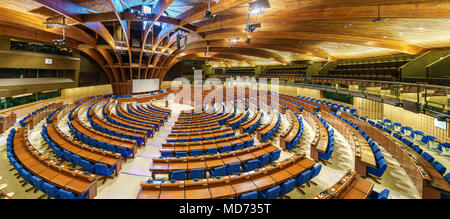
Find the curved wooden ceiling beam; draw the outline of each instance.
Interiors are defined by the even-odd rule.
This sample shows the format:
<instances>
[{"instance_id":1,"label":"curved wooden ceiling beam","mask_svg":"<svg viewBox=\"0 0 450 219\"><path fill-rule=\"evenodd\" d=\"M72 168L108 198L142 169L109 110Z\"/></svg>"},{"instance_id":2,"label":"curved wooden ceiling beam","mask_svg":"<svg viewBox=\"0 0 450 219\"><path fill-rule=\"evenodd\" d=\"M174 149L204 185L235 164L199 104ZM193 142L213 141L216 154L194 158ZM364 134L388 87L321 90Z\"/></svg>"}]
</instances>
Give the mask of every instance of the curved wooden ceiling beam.
<instances>
[{"instance_id":1,"label":"curved wooden ceiling beam","mask_svg":"<svg viewBox=\"0 0 450 219\"><path fill-rule=\"evenodd\" d=\"M205 2L201 4L190 9L175 18L182 20L180 22L180 26L187 25L193 21L198 20L203 18L206 11L209 3ZM213 14L222 12L223 11L249 2L252 0L229 0L225 1L220 1L216 3L212 0L210 10ZM178 26L170 25L166 25L157 36L155 40L155 44L153 45L154 51L158 47L163 38L175 30ZM168 48L169 45L165 47Z\"/></svg>"},{"instance_id":2,"label":"curved wooden ceiling beam","mask_svg":"<svg viewBox=\"0 0 450 219\"><path fill-rule=\"evenodd\" d=\"M242 42L233 43L231 44L225 40L217 40L209 41L209 46L214 47L228 47L230 44L232 47L253 48L267 49L281 51L290 52L303 55L310 57L314 57L326 60L333 61L337 61L338 59L330 55L325 52L319 50L317 51L285 45L282 43L277 43L277 39L273 40L273 43L262 42L258 42L258 39L255 39L249 44ZM189 49L201 47L206 47L206 41L199 41L188 44L185 49ZM172 47L172 51L176 49L175 47Z\"/></svg>"},{"instance_id":3,"label":"curved wooden ceiling beam","mask_svg":"<svg viewBox=\"0 0 450 219\"><path fill-rule=\"evenodd\" d=\"M152 29L154 24L162 15L169 7L174 1L175 0L159 0L154 9L153 10L154 15L153 18L154 22L153 22L145 28L144 34L143 36L142 47L139 58L139 66L141 66L143 54L145 49L145 46L147 41L148 35ZM154 52L156 48L157 47L153 47L152 50L153 51L151 55L149 55L147 63L147 67L148 65ZM148 68L146 68L145 73L145 79L147 76ZM139 67L138 71L139 79L141 70ZM170 25L165 25L168 26Z\"/></svg>"},{"instance_id":4,"label":"curved wooden ceiling beam","mask_svg":"<svg viewBox=\"0 0 450 219\"><path fill-rule=\"evenodd\" d=\"M48 32L30 28L25 28L19 27L16 25L1 21L0 22L0 35L20 38L25 39L32 40L40 42L52 43L55 38L59 37L59 35ZM71 48L77 48L79 44L77 41L68 38L67 42L68 42L67 46Z\"/></svg>"},{"instance_id":5,"label":"curved wooden ceiling beam","mask_svg":"<svg viewBox=\"0 0 450 219\"><path fill-rule=\"evenodd\" d=\"M0 7L0 21L10 24L17 25L47 32L55 34L62 37L62 30L59 28L47 28L43 23L47 21L41 17L28 14ZM71 39L87 44L92 47L96 47L97 43L96 39L88 34L84 31L77 27L73 26L74 27L68 27L65 32L66 36Z\"/></svg>"},{"instance_id":6,"label":"curved wooden ceiling beam","mask_svg":"<svg viewBox=\"0 0 450 219\"><path fill-rule=\"evenodd\" d=\"M289 32L267 31L260 31L255 33L251 33L251 39L263 38L264 39L284 39L307 40L319 41L338 42L350 43L355 44L376 47L395 50L403 53L412 54L416 54L425 51L425 49L421 47L403 42L388 39L378 38L373 38L357 36L337 34L320 33L308 32ZM241 32L226 32L214 34L210 34L205 36L205 40L220 40L224 39L237 37L241 38L245 38L245 33Z\"/></svg>"},{"instance_id":7,"label":"curved wooden ceiling beam","mask_svg":"<svg viewBox=\"0 0 450 219\"><path fill-rule=\"evenodd\" d=\"M79 49L83 52L89 56L95 61L96 61L105 73L107 76L111 84L115 80L110 68L105 68L105 61L103 58L95 49L91 48L87 48L85 49Z\"/></svg>"},{"instance_id":8,"label":"curved wooden ceiling beam","mask_svg":"<svg viewBox=\"0 0 450 219\"><path fill-rule=\"evenodd\" d=\"M211 56L211 58L220 58L232 60L239 61L243 61L250 65L251 66L255 66L254 62L252 60L241 55L235 54L231 54L219 53Z\"/></svg>"},{"instance_id":9,"label":"curved wooden ceiling beam","mask_svg":"<svg viewBox=\"0 0 450 219\"><path fill-rule=\"evenodd\" d=\"M93 11L71 2L68 0L34 0L42 4L46 7L60 14L70 18L78 22L82 22L82 18L79 14L91 12ZM104 38L109 45L113 48L114 53L121 64L122 60L120 56L117 53L114 39L107 29L106 29L102 23L98 22L94 22L92 23L87 23L83 25L91 29ZM126 79L123 69L121 69L122 77L122 81ZM114 68L113 70L114 74L118 74ZM99 51L102 55L105 53ZM106 59L108 57L103 57Z\"/></svg>"},{"instance_id":10,"label":"curved wooden ceiling beam","mask_svg":"<svg viewBox=\"0 0 450 219\"><path fill-rule=\"evenodd\" d=\"M132 57L130 47L130 33L128 27L127 21L125 21L121 20L120 12L123 12L123 7L121 7L125 5L121 0L109 0L109 2L119 22L124 36L129 58L129 63L130 67L129 68L130 80L132 80L132 74L133 74L131 66L132 66ZM125 81L125 76L123 80Z\"/></svg>"},{"instance_id":11,"label":"curved wooden ceiling beam","mask_svg":"<svg viewBox=\"0 0 450 219\"><path fill-rule=\"evenodd\" d=\"M208 4L209 3L205 2L200 5L193 8L178 16L177 17L177 18L182 20L180 24L182 26L186 24L188 24L194 21L199 20L203 18L205 14L205 12L208 8ZM251 2L251 0L228 0L224 1L220 1L218 2L211 1L211 5L210 10L212 14L220 13L221 12L225 10L233 8L237 6Z\"/></svg>"},{"instance_id":12,"label":"curved wooden ceiling beam","mask_svg":"<svg viewBox=\"0 0 450 219\"><path fill-rule=\"evenodd\" d=\"M307 7L299 9L295 8L282 11L276 10L269 11L262 15L250 17L250 23L272 23L293 22L315 20L357 19L372 18L378 17L378 9L377 5L368 5L366 6L329 7L325 9L312 9ZM422 2L414 4L383 5L380 7L381 17L398 18L440 18L447 17L450 10L450 4L438 4L430 2ZM195 32L198 33L206 32L231 27L238 25L245 25L247 22L247 15L239 15L241 16L224 17L222 20L219 16L213 21L207 21L200 23ZM364 4L364 2L358 2L358 4Z\"/></svg>"},{"instance_id":13,"label":"curved wooden ceiling beam","mask_svg":"<svg viewBox=\"0 0 450 219\"><path fill-rule=\"evenodd\" d=\"M227 47L209 47L209 52L219 53L232 54L236 54L250 56L262 58L269 59L279 62L281 64L288 64L288 62L282 57L277 54L274 53L266 50L254 48L238 48L232 47L234 48L230 49ZM206 52L206 47L202 47L204 48L197 48L183 51L184 55L188 55L194 53L202 52Z\"/></svg>"}]
</instances>

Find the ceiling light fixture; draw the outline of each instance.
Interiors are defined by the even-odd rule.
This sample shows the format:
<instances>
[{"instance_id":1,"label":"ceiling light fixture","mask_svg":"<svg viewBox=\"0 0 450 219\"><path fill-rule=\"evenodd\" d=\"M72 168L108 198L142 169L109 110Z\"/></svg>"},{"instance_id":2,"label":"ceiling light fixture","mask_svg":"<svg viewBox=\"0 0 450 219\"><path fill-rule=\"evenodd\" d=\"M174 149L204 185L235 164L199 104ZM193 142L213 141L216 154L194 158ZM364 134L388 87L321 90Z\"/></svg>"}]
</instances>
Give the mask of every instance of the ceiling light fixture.
<instances>
[{"instance_id":1,"label":"ceiling light fixture","mask_svg":"<svg viewBox=\"0 0 450 219\"><path fill-rule=\"evenodd\" d=\"M253 2L249 3L249 9L248 13L252 16L261 15L259 14L264 14L264 9L269 8L271 7L269 1L267 0L260 0Z\"/></svg>"},{"instance_id":2,"label":"ceiling light fixture","mask_svg":"<svg viewBox=\"0 0 450 219\"><path fill-rule=\"evenodd\" d=\"M208 10L205 11L205 18L208 18L210 20L214 20L217 16L217 14L213 14L211 11L211 7L210 3L211 4L210 0L206 0L206 1L208 4ZM217 0L213 0L217 3L219 1Z\"/></svg>"},{"instance_id":3,"label":"ceiling light fixture","mask_svg":"<svg viewBox=\"0 0 450 219\"><path fill-rule=\"evenodd\" d=\"M231 43L235 43L238 42L239 38L230 38L227 40Z\"/></svg>"}]
</instances>

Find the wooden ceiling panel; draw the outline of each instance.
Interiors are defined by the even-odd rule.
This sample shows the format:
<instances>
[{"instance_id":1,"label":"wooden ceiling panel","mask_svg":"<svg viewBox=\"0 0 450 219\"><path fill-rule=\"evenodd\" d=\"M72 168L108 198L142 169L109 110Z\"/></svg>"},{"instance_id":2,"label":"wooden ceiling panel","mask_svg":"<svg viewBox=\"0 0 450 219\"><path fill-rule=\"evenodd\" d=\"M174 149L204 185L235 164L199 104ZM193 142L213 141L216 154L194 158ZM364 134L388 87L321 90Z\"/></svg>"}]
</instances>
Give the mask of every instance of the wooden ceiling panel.
<instances>
[{"instance_id":1,"label":"wooden ceiling panel","mask_svg":"<svg viewBox=\"0 0 450 219\"><path fill-rule=\"evenodd\" d=\"M319 62L407 54L419 54L435 48L450 48L450 1L434 0L270 0L271 8L265 9L264 15L250 16L249 23L260 23L261 27L254 33L249 33L250 43L245 42L247 35L244 30L248 17L249 0L227 0L211 1L211 12L218 15L214 20L208 20L204 16L207 5L206 0L42 0L0 0L1 7L25 14L30 17L21 17L15 14L15 21L6 16L1 21L7 24L18 23L23 28L42 30L60 35L61 29L46 30L42 23L49 17L55 20L61 17L56 11L76 20L74 27L87 26L103 27L101 32L97 27L97 37L94 31L82 31L76 28L70 32L70 39L79 32L85 42L77 41L81 44L92 46L104 41L93 42L92 39L103 38L114 49L116 41L108 31L121 25L129 40L136 39L141 43L139 48L127 49L128 53L123 56L132 56L131 50L139 52L139 58L128 58L130 65L151 66L143 71L144 77L162 77L167 68L177 62L175 55L185 53L183 59L191 57L198 59L206 59L202 55L208 46L212 48L213 57L218 64L225 59L227 65L285 64L290 61L310 60ZM152 19L165 18L159 20L166 25L154 33L148 28L142 30L142 21L133 20L123 9L150 3L154 8ZM178 34L188 35L187 44L184 49L177 49L176 40ZM100 56L111 62L105 51L99 51ZM156 51L166 53L170 51L170 56L156 56ZM239 38L237 43L229 43L229 38ZM382 22L372 22L380 14ZM152 48L146 48L145 42L152 42ZM64 6L55 2L67 2ZM164 17L165 11L169 13L169 17ZM121 65L122 56L117 59ZM72 10L66 10L66 6L70 6ZM151 54L143 54L149 49ZM92 12L96 15L85 15ZM112 19L110 14L115 15Z\"/></svg>"}]
</instances>

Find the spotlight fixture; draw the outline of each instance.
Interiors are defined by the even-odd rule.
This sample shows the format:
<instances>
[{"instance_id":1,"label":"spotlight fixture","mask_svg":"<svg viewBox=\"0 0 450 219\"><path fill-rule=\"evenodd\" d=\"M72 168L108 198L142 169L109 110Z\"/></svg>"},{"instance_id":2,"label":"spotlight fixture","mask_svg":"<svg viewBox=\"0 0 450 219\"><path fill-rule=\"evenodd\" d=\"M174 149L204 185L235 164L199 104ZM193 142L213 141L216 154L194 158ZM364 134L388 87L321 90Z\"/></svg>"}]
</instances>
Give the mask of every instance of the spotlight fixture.
<instances>
[{"instance_id":1,"label":"spotlight fixture","mask_svg":"<svg viewBox=\"0 0 450 219\"><path fill-rule=\"evenodd\" d=\"M63 38L61 39L57 39L53 40L53 43L58 47L64 47L67 43L66 39L65 38L65 28L69 26L65 24L65 17L63 17L63 23L52 23L48 22L44 23L43 24L47 26L47 28L53 27L54 28L62 28L62 32Z\"/></svg>"},{"instance_id":2,"label":"spotlight fixture","mask_svg":"<svg viewBox=\"0 0 450 219\"><path fill-rule=\"evenodd\" d=\"M48 27L46 28L64 28L68 27L68 25L60 23L54 23L44 22L46 23L42 23Z\"/></svg>"},{"instance_id":3,"label":"spotlight fixture","mask_svg":"<svg viewBox=\"0 0 450 219\"><path fill-rule=\"evenodd\" d=\"M208 18L210 20L214 20L217 16L217 14L212 14L210 6L210 0L206 0L206 1L208 4L208 8L205 12L205 18ZM217 3L219 1L217 0L213 0Z\"/></svg>"},{"instance_id":4,"label":"spotlight fixture","mask_svg":"<svg viewBox=\"0 0 450 219\"><path fill-rule=\"evenodd\" d=\"M239 38L230 38L227 40L231 43L235 43L238 42Z\"/></svg>"},{"instance_id":5,"label":"spotlight fixture","mask_svg":"<svg viewBox=\"0 0 450 219\"><path fill-rule=\"evenodd\" d=\"M380 4L378 4L378 13L377 18L376 18L371 21L375 23L384 21L385 22L389 21L391 19L389 18L390 17L382 18L380 14L381 14Z\"/></svg>"},{"instance_id":6,"label":"spotlight fixture","mask_svg":"<svg viewBox=\"0 0 450 219\"><path fill-rule=\"evenodd\" d=\"M261 26L261 24L259 23L257 24L247 24L246 26L246 30L244 30L250 33L257 32L257 28L260 28Z\"/></svg>"},{"instance_id":7,"label":"spotlight fixture","mask_svg":"<svg viewBox=\"0 0 450 219\"><path fill-rule=\"evenodd\" d=\"M260 0L253 2L249 3L249 14L252 16L261 15L259 14L264 14L264 9L269 8L271 7L269 1L267 0Z\"/></svg>"}]
</instances>

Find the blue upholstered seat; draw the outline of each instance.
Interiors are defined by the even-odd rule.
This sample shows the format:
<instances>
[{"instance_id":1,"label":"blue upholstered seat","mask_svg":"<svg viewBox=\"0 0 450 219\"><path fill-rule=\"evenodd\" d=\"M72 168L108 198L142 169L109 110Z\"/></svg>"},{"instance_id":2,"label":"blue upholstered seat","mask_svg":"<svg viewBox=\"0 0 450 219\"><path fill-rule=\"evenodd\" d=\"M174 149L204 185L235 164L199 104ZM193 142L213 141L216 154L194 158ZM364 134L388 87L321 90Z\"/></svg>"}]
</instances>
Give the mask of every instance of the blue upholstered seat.
<instances>
[{"instance_id":1,"label":"blue upholstered seat","mask_svg":"<svg viewBox=\"0 0 450 219\"><path fill-rule=\"evenodd\" d=\"M195 149L191 151L191 156L199 156L203 155L203 153L201 149Z\"/></svg>"},{"instance_id":2,"label":"blue upholstered seat","mask_svg":"<svg viewBox=\"0 0 450 219\"><path fill-rule=\"evenodd\" d=\"M161 151L161 157L172 157L173 156L173 152L172 151L168 151L165 150ZM201 150L200 151L201 153Z\"/></svg>"},{"instance_id":3,"label":"blue upholstered seat","mask_svg":"<svg viewBox=\"0 0 450 219\"><path fill-rule=\"evenodd\" d=\"M280 196L281 188L278 184L277 186L270 188L266 190L260 192L261 198L264 199L275 199L279 197Z\"/></svg>"},{"instance_id":4,"label":"blue upholstered seat","mask_svg":"<svg viewBox=\"0 0 450 219\"><path fill-rule=\"evenodd\" d=\"M278 150L274 151L271 153L270 162L273 162L279 159L281 154L281 150Z\"/></svg>"},{"instance_id":5,"label":"blue upholstered seat","mask_svg":"<svg viewBox=\"0 0 450 219\"><path fill-rule=\"evenodd\" d=\"M177 170L179 171L174 171L170 173L170 179L173 180L186 180L186 171L184 170Z\"/></svg>"},{"instance_id":6,"label":"blue upholstered seat","mask_svg":"<svg viewBox=\"0 0 450 219\"><path fill-rule=\"evenodd\" d=\"M261 167L269 163L270 162L270 158L271 158L270 154L266 154L261 157L259 159L260 163L259 161L260 168Z\"/></svg>"},{"instance_id":7,"label":"blue upholstered seat","mask_svg":"<svg viewBox=\"0 0 450 219\"><path fill-rule=\"evenodd\" d=\"M213 155L217 153L218 151L218 149L216 148L209 148L206 150L206 154L209 155Z\"/></svg>"},{"instance_id":8,"label":"blue upholstered seat","mask_svg":"<svg viewBox=\"0 0 450 219\"><path fill-rule=\"evenodd\" d=\"M246 193L241 195L240 198L241 199L258 199L258 192L255 191L255 192Z\"/></svg>"},{"instance_id":9,"label":"blue upholstered seat","mask_svg":"<svg viewBox=\"0 0 450 219\"><path fill-rule=\"evenodd\" d=\"M189 179L201 179L205 178L205 170L202 168L198 168L194 169L191 169L189 173Z\"/></svg>"},{"instance_id":10,"label":"blue upholstered seat","mask_svg":"<svg viewBox=\"0 0 450 219\"><path fill-rule=\"evenodd\" d=\"M97 164L94 164L92 168L93 168L94 172L99 175L106 176L110 176L115 171L115 167L109 167L105 164L95 163Z\"/></svg>"},{"instance_id":11,"label":"blue upholstered seat","mask_svg":"<svg viewBox=\"0 0 450 219\"><path fill-rule=\"evenodd\" d=\"M58 196L58 188L55 186L46 182L43 182L43 192L49 196L53 198L57 198Z\"/></svg>"},{"instance_id":12,"label":"blue upholstered seat","mask_svg":"<svg viewBox=\"0 0 450 219\"><path fill-rule=\"evenodd\" d=\"M227 170L226 166L219 166L221 167L217 167L212 170L209 170L209 172L211 176L211 177L226 176L227 174Z\"/></svg>"},{"instance_id":13,"label":"blue upholstered seat","mask_svg":"<svg viewBox=\"0 0 450 219\"><path fill-rule=\"evenodd\" d=\"M175 156L178 158L179 157L187 157L188 156L187 152L183 151L179 151L181 152L176 152Z\"/></svg>"},{"instance_id":14,"label":"blue upholstered seat","mask_svg":"<svg viewBox=\"0 0 450 219\"><path fill-rule=\"evenodd\" d=\"M260 167L259 162L260 164L259 160L252 160L247 162L242 165L244 171L246 172L256 169Z\"/></svg>"},{"instance_id":15,"label":"blue upholstered seat","mask_svg":"<svg viewBox=\"0 0 450 219\"><path fill-rule=\"evenodd\" d=\"M228 165L227 168L227 174L230 175L240 173L241 169L239 168L241 168L241 164L239 163L232 163Z\"/></svg>"},{"instance_id":16,"label":"blue upholstered seat","mask_svg":"<svg viewBox=\"0 0 450 219\"><path fill-rule=\"evenodd\" d=\"M285 195L293 190L295 186L296 182L295 178L290 180L282 184L281 184L280 188L281 186L280 196L281 196Z\"/></svg>"}]
</instances>

